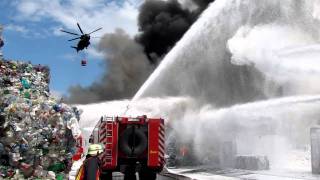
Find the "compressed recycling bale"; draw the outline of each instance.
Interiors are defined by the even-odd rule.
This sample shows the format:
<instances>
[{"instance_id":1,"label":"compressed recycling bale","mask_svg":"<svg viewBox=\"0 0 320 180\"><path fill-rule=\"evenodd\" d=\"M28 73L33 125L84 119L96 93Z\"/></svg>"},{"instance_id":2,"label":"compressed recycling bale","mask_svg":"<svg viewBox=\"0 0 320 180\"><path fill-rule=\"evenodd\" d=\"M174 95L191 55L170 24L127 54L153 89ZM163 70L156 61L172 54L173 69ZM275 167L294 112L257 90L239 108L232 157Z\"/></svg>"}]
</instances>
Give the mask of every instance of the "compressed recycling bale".
<instances>
[{"instance_id":1,"label":"compressed recycling bale","mask_svg":"<svg viewBox=\"0 0 320 180\"><path fill-rule=\"evenodd\" d=\"M219 160L220 164L220 168L233 168L235 163L236 155L237 151L236 146L236 142L234 141L225 141L221 143L220 148Z\"/></svg>"},{"instance_id":2,"label":"compressed recycling bale","mask_svg":"<svg viewBox=\"0 0 320 180\"><path fill-rule=\"evenodd\" d=\"M269 161L267 157L268 156L256 156L250 155L246 156L242 155L236 157L236 163L235 168L239 169L252 170L268 170L269 168Z\"/></svg>"},{"instance_id":3,"label":"compressed recycling bale","mask_svg":"<svg viewBox=\"0 0 320 180\"><path fill-rule=\"evenodd\" d=\"M49 68L40 65L34 66L32 64L15 61L0 61L0 156L1 160L0 167L1 177L6 178L20 179L29 178L54 179L56 173L66 173L74 152L75 144L75 139L80 136L80 132L78 122L80 118L80 111L75 107L70 107L62 102L50 96L49 87L50 77ZM60 174L60 179L64 175Z\"/></svg>"},{"instance_id":4,"label":"compressed recycling bale","mask_svg":"<svg viewBox=\"0 0 320 180\"><path fill-rule=\"evenodd\" d=\"M311 149L311 157L312 173L316 174L320 174L320 127L312 127L310 130Z\"/></svg>"}]
</instances>

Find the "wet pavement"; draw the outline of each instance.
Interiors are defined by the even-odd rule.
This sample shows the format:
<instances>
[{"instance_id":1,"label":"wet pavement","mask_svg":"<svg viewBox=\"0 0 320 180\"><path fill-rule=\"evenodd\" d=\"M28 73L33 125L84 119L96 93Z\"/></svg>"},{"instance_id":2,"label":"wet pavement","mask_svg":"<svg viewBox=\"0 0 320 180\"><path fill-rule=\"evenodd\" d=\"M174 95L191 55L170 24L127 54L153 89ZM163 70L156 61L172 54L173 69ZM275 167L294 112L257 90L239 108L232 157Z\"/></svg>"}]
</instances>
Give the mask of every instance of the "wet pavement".
<instances>
[{"instance_id":1,"label":"wet pavement","mask_svg":"<svg viewBox=\"0 0 320 180\"><path fill-rule=\"evenodd\" d=\"M234 169L218 169L207 167L188 167L190 168L172 169L168 170L173 174L178 174L182 175L191 179L202 180L236 180L240 179L243 180L247 179L254 180L316 180L320 179L320 175L316 175L311 173L312 172L298 171L275 170L252 171L248 170Z\"/></svg>"},{"instance_id":2,"label":"wet pavement","mask_svg":"<svg viewBox=\"0 0 320 180\"><path fill-rule=\"evenodd\" d=\"M191 180L191 178L176 174L168 173L159 173L161 174L157 174L157 180ZM123 174L119 173L113 173L113 180L123 180ZM136 175L137 179L138 180L139 180L138 175L137 176Z\"/></svg>"}]
</instances>

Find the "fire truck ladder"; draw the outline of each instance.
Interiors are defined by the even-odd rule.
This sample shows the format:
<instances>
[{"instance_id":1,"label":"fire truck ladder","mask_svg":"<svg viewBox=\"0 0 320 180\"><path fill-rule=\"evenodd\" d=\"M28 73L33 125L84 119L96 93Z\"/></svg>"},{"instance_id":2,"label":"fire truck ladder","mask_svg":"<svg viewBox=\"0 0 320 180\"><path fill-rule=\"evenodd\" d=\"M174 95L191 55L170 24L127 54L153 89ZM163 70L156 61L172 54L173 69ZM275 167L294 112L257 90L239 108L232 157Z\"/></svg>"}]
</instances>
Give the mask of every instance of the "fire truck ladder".
<instances>
[{"instance_id":1,"label":"fire truck ladder","mask_svg":"<svg viewBox=\"0 0 320 180\"><path fill-rule=\"evenodd\" d=\"M105 157L104 159L105 165L110 165L108 166L112 165L112 160L113 160L112 156L113 142L113 121L107 120L106 123L106 136L105 143L106 147L105 152Z\"/></svg>"}]
</instances>

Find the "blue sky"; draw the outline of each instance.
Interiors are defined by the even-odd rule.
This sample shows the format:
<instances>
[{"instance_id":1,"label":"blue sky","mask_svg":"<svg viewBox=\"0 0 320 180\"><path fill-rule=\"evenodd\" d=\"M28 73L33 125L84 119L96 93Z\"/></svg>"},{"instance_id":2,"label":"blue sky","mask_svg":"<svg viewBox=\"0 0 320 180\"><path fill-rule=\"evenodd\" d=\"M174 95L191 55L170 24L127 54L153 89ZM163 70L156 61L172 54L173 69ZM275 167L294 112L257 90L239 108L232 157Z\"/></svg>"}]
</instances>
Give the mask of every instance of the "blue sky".
<instances>
[{"instance_id":1,"label":"blue sky","mask_svg":"<svg viewBox=\"0 0 320 180\"><path fill-rule=\"evenodd\" d=\"M34 64L41 64L48 65L51 70L51 82L50 87L51 91L55 93L66 94L70 86L78 84L85 86L90 85L93 81L98 79L103 71L101 64L103 56L96 49L99 39L92 39L92 47L85 52L75 53L77 52L69 47L78 41L70 42L66 41L73 36L59 32L62 28L69 31L78 32L76 24L78 21L85 32L89 32L99 27L104 28L93 36L101 37L105 33L111 33L117 28L124 28L132 37L137 31L137 22L138 8L144 0L0 0L0 24L4 24L4 30L3 37L5 41L5 45L2 49L5 58L26 61L30 61ZM88 59L88 64L85 68L80 65L80 61L84 58Z\"/></svg>"}]
</instances>

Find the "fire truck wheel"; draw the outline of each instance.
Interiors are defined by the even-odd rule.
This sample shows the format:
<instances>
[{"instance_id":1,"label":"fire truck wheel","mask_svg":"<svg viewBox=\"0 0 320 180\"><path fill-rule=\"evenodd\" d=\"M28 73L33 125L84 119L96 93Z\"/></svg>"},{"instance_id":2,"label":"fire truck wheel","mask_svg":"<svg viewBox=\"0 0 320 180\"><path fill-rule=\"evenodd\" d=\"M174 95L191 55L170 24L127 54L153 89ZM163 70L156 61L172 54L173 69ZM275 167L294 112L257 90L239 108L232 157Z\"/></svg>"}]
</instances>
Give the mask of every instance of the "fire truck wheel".
<instances>
[{"instance_id":1,"label":"fire truck wheel","mask_svg":"<svg viewBox=\"0 0 320 180\"><path fill-rule=\"evenodd\" d=\"M136 178L135 167L133 166L127 166L124 173L124 180L136 180Z\"/></svg>"},{"instance_id":2,"label":"fire truck wheel","mask_svg":"<svg viewBox=\"0 0 320 180\"><path fill-rule=\"evenodd\" d=\"M124 176L124 180L136 180L136 175L134 174L125 174Z\"/></svg>"},{"instance_id":3,"label":"fire truck wheel","mask_svg":"<svg viewBox=\"0 0 320 180\"><path fill-rule=\"evenodd\" d=\"M145 134L142 130L138 129L135 129L134 133L135 139L135 144L132 144L132 139L133 131L130 127L123 132L121 137L120 138L119 146L123 153L124 153L129 156L132 155L139 155L144 152L147 147L147 138ZM132 149L130 148L133 148L133 152L132 154Z\"/></svg>"},{"instance_id":4,"label":"fire truck wheel","mask_svg":"<svg viewBox=\"0 0 320 180\"><path fill-rule=\"evenodd\" d=\"M100 179L103 180L112 180L112 172L106 171L102 171L100 175Z\"/></svg>"}]
</instances>

